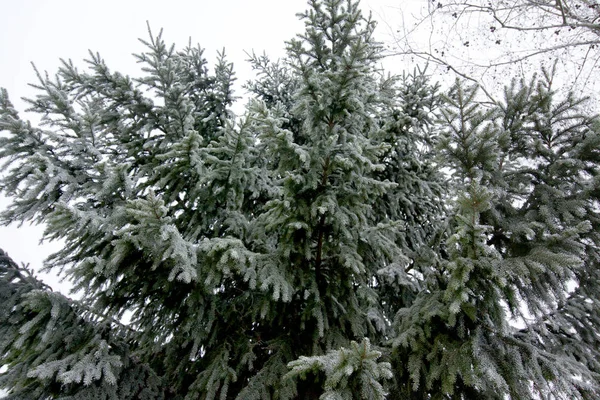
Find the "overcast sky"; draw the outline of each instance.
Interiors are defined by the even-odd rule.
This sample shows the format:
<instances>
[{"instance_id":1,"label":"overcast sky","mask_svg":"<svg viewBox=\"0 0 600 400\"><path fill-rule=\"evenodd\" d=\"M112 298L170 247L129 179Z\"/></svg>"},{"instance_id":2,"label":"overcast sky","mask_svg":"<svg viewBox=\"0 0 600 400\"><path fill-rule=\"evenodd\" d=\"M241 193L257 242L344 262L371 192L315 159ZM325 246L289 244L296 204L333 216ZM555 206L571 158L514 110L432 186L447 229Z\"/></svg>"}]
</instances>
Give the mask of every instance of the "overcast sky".
<instances>
[{"instance_id":1,"label":"overcast sky","mask_svg":"<svg viewBox=\"0 0 600 400\"><path fill-rule=\"evenodd\" d=\"M216 52L224 48L229 59L233 62L240 84L253 76L246 62L246 52L266 53L273 58L284 56L284 42L303 30L303 25L294 14L307 8L306 0L218 0L172 1L110 0L92 2L77 0L23 0L19 1L1 0L3 18L0 27L0 86L7 89L12 102L20 113L26 108L20 97L34 97L35 91L26 84L36 81L31 62L35 63L39 70L54 73L58 67L60 58L71 59L82 68L89 49L100 53L111 69L132 75L137 73L138 67L131 54L143 49L137 38L147 38L146 20L150 23L155 34L163 27L165 41L181 47L187 45L189 38L206 49L205 53L210 65L216 58ZM39 245L42 227L21 226L0 227L0 245L17 263L26 262L38 270L47 255L58 248L59 244ZM407 0L362 0L363 10L373 12L375 19L393 23L396 14L394 2ZM52 275L41 277L54 288L60 290L66 287L59 285L57 277ZM388 27L382 22L378 31L384 37ZM0 210L7 206L7 199L0 199ZM408 0L417 4L427 0Z\"/></svg>"}]
</instances>

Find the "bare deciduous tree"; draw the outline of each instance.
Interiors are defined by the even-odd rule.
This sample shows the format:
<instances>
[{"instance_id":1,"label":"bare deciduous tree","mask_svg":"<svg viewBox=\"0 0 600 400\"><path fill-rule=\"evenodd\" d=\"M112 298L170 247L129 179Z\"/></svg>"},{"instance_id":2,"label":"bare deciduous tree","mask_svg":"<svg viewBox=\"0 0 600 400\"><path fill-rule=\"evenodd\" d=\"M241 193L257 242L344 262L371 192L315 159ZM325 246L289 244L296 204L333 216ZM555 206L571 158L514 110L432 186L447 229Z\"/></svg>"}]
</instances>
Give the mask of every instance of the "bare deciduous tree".
<instances>
[{"instance_id":1,"label":"bare deciduous tree","mask_svg":"<svg viewBox=\"0 0 600 400\"><path fill-rule=\"evenodd\" d=\"M404 27L394 27L393 50L395 54L408 55L440 66L442 71L451 71L465 78L481 83L488 92L505 85L508 71L513 77L516 73L527 74L539 70L539 66L557 63L558 79L569 89L577 89L589 94L597 90L596 77L600 61L600 1L589 0L422 0L420 10L415 13L414 2L404 2L400 5Z\"/></svg>"}]
</instances>

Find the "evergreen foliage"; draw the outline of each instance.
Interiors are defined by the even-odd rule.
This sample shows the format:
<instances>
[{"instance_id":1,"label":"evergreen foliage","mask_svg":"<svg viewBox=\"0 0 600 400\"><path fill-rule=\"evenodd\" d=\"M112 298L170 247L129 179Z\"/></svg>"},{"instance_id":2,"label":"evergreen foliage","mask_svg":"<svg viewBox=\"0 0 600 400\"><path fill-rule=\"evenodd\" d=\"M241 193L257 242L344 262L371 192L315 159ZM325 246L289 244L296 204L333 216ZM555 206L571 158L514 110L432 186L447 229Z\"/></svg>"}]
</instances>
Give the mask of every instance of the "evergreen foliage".
<instances>
[{"instance_id":1,"label":"evergreen foliage","mask_svg":"<svg viewBox=\"0 0 600 400\"><path fill-rule=\"evenodd\" d=\"M476 87L467 87L459 82L451 89L441 110L439 154L446 162L454 182L451 197L456 203L434 279L411 306L398 311L394 324L396 332L392 344L397 362L396 376L402 377L398 393L407 398L427 398L432 392L441 398L457 396L461 398L598 398L597 346L598 324L596 265L598 201L594 193L598 175L597 150L588 146L598 140L597 121L577 112L581 102L570 95L558 102L551 88L552 74L545 72L543 78L535 78L530 82L515 82L507 88L505 100L490 108L476 102Z\"/></svg>"},{"instance_id":2,"label":"evergreen foliage","mask_svg":"<svg viewBox=\"0 0 600 400\"><path fill-rule=\"evenodd\" d=\"M144 75L135 79L109 70L99 55L91 53L86 72L65 60L54 78L38 73L38 97L29 100L30 110L42 116L39 128L20 118L3 89L0 93L0 156L6 165L0 188L13 202L1 215L3 223L32 221L46 225L45 239L62 239L66 245L48 259L46 269L63 271L83 298L76 301L53 291L0 251L0 386L8 389L10 399L309 399L596 398L600 395L599 337L600 308L599 121L580 112L581 101L570 94L560 101L552 90L552 73L507 86L504 100L491 105L477 102L477 89L458 82L444 95L420 70L400 77L386 75L378 66L382 49L373 37L375 25L352 0L311 0L303 18L306 32L287 43L288 55L282 61L250 55L257 77L245 85L252 97L242 117L232 115L234 73L222 52L211 70L200 47L177 50L151 31L143 52L136 55Z\"/></svg>"}]
</instances>

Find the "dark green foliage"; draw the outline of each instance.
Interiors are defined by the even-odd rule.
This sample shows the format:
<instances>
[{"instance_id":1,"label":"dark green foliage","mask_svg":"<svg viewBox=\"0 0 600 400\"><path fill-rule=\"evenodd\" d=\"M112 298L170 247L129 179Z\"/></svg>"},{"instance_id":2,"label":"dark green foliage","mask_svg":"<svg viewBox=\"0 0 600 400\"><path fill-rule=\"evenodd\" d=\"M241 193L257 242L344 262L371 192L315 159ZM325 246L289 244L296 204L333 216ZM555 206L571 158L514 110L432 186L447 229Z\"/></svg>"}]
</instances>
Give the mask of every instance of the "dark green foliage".
<instances>
[{"instance_id":1,"label":"dark green foliage","mask_svg":"<svg viewBox=\"0 0 600 400\"><path fill-rule=\"evenodd\" d=\"M397 334L392 343L402 397L425 398L432 392L443 398L506 398L530 398L536 395L575 398L596 398L598 394L598 318L596 280L598 202L593 189L597 183L598 165L588 143L598 141L597 121L578 112L579 102L570 95L559 103L551 89L551 73L542 78L508 87L505 101L491 108L476 103L475 89L458 83L451 89L441 110L439 151L453 178L456 215L449 228L449 236L439 257L438 272L411 306L399 311L395 324Z\"/></svg>"},{"instance_id":2,"label":"dark green foliage","mask_svg":"<svg viewBox=\"0 0 600 400\"><path fill-rule=\"evenodd\" d=\"M110 71L99 56L91 53L88 72L79 72L70 61L64 62L55 78L39 75L39 95L28 102L43 119L38 128L20 119L4 90L0 93L0 157L7 164L0 189L14 201L1 215L3 223L33 220L46 226L46 239L63 239L66 246L48 259L48 269L63 270L83 296L81 302L56 294L0 252L0 367L0 383L14 399L155 399L366 399L535 398L596 398L599 393L599 294L599 121L578 112L581 102L570 96L559 102L551 89L551 74L507 87L505 100L491 106L477 102L477 89L458 82L443 96L421 70L401 77L387 76L377 67L382 48L373 40L374 21L364 17L355 1L313 0L304 14L306 32L288 43L288 57L275 61L251 55L257 78L245 85L252 96L243 117L231 114L233 70L222 53L211 70L198 47L177 51L152 34L137 57L144 76L134 79Z\"/></svg>"},{"instance_id":3,"label":"dark green foliage","mask_svg":"<svg viewBox=\"0 0 600 400\"><path fill-rule=\"evenodd\" d=\"M131 329L104 315L99 315L83 304L52 291L33 276L27 268L18 266L0 249L0 294L3 307L0 316L0 351L3 355L3 363L11 366L0 378L0 385L14 389L7 399L84 398L113 399L163 399L161 379L150 366L131 353L131 347L126 339Z\"/></svg>"}]
</instances>

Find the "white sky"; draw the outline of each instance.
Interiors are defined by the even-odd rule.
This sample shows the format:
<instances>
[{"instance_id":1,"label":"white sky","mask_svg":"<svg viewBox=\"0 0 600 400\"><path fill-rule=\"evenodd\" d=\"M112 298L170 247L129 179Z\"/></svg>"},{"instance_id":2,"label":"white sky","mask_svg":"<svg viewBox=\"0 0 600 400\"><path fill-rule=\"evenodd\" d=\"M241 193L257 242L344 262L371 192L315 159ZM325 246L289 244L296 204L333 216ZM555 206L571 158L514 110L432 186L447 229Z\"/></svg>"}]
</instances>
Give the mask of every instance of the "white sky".
<instances>
[{"instance_id":1,"label":"white sky","mask_svg":"<svg viewBox=\"0 0 600 400\"><path fill-rule=\"evenodd\" d=\"M88 49L99 52L113 71L136 75L139 68L131 55L144 49L136 38L147 38L146 20L150 23L155 34L163 27L165 41L180 47L187 45L189 39L205 48L205 55L211 65L216 60L216 51L225 48L229 60L233 62L239 85L253 76L246 62L246 52L266 53L273 59L284 55L284 42L303 30L303 23L294 15L308 8L305 0L218 0L172 1L108 0L91 2L78 0L23 0L19 1L1 0L2 18L0 25L0 86L7 89L11 100L23 118L25 106L20 97L34 97L35 91L26 85L36 80L31 62L35 63L38 69L53 74L59 66L59 58L72 59L79 68L85 68L82 60L88 56ZM34 269L39 269L44 258L59 247L57 243L39 245L42 227L21 226L0 227L0 245L16 262L30 263ZM395 2L422 4L425 0L363 0L361 4L365 11L372 11L375 19L381 21L379 31L383 40L396 15ZM58 284L58 277L43 275L43 279L54 288L61 290L67 286ZM0 198L0 210L7 206L7 200ZM397 66L396 72L401 72L403 66Z\"/></svg>"}]
</instances>

